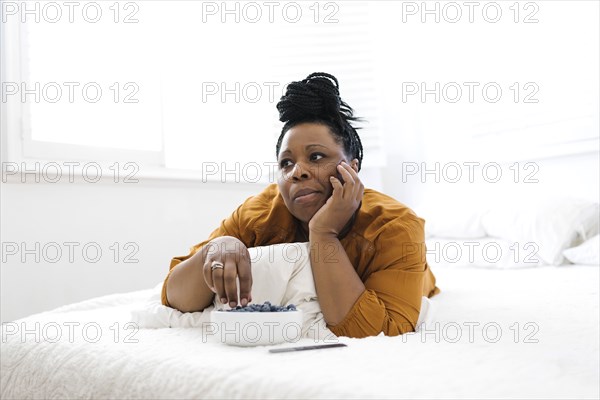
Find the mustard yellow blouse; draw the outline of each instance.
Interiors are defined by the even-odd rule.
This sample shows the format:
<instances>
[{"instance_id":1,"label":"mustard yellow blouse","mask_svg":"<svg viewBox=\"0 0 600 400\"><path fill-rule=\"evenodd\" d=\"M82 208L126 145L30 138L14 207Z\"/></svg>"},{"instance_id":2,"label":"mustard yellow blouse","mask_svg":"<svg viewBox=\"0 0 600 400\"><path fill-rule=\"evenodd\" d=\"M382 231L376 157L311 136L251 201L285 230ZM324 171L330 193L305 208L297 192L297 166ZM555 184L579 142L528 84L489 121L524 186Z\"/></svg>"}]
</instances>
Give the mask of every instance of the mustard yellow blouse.
<instances>
[{"instance_id":1,"label":"mustard yellow blouse","mask_svg":"<svg viewBox=\"0 0 600 400\"><path fill-rule=\"evenodd\" d=\"M430 297L440 292L435 279L427 263L424 239L424 221L405 205L386 195L371 189L365 189L362 202L350 231L340 241L357 273L366 288L343 320L337 325L327 327L337 336L360 337L375 336L381 333L391 336L414 331L419 314L422 296ZM295 220L284 203L276 184L270 184L263 192L247 199L211 233L208 239L192 247L188 255L173 258L162 291L162 303L167 306L166 283L170 272L179 263L189 258L212 239L222 236L232 236L238 238L247 248L282 243L292 243L297 241Z\"/></svg>"}]
</instances>

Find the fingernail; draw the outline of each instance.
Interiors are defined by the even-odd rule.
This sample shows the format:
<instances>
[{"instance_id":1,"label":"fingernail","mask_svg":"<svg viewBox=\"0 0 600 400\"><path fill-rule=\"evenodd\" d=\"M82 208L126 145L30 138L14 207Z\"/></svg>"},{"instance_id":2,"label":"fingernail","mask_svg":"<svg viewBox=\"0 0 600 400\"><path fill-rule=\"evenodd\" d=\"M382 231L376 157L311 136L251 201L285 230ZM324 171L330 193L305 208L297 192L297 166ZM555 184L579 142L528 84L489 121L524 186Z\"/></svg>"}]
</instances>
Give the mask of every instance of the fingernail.
<instances>
[{"instance_id":1,"label":"fingernail","mask_svg":"<svg viewBox=\"0 0 600 400\"><path fill-rule=\"evenodd\" d=\"M236 307L236 302L232 301L229 303L230 308L231 307L232 308Z\"/></svg>"},{"instance_id":2,"label":"fingernail","mask_svg":"<svg viewBox=\"0 0 600 400\"><path fill-rule=\"evenodd\" d=\"M241 303L241 305L245 307L246 306L248 302L246 298L242 298Z\"/></svg>"},{"instance_id":3,"label":"fingernail","mask_svg":"<svg viewBox=\"0 0 600 400\"><path fill-rule=\"evenodd\" d=\"M226 304L227 302L227 298L221 298L221 303Z\"/></svg>"}]
</instances>

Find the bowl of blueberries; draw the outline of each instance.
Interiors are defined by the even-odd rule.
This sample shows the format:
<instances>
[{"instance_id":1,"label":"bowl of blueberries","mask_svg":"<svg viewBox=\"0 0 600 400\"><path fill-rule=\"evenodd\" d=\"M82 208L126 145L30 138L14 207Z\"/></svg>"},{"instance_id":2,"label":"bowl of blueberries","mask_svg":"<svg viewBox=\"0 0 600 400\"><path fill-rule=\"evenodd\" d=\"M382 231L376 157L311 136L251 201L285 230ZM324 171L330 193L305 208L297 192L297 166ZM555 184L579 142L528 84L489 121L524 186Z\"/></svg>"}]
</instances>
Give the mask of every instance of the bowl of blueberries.
<instances>
[{"instance_id":1,"label":"bowl of blueberries","mask_svg":"<svg viewBox=\"0 0 600 400\"><path fill-rule=\"evenodd\" d=\"M219 338L221 342L229 345L242 346L274 345L286 342L297 342L302 336L302 311L296 308L294 304L284 305L275 305L267 301L262 304L249 304L245 306L238 305L234 308L222 310L215 310L211 312L211 326L212 334Z\"/></svg>"}]
</instances>

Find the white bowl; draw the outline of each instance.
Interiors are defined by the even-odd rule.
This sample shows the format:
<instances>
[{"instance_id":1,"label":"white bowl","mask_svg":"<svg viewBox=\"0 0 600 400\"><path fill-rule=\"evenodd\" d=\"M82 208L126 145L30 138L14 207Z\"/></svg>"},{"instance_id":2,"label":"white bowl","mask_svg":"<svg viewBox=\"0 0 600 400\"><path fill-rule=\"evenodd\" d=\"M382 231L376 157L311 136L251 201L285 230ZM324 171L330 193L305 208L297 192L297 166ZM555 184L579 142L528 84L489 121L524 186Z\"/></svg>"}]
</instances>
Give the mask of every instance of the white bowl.
<instances>
[{"instance_id":1,"label":"white bowl","mask_svg":"<svg viewBox=\"0 0 600 400\"><path fill-rule=\"evenodd\" d=\"M211 333L222 342L229 345L242 346L248 346L271 345L287 342L296 342L302 337L302 310L279 312L240 312L218 311L216 310L211 312Z\"/></svg>"}]
</instances>

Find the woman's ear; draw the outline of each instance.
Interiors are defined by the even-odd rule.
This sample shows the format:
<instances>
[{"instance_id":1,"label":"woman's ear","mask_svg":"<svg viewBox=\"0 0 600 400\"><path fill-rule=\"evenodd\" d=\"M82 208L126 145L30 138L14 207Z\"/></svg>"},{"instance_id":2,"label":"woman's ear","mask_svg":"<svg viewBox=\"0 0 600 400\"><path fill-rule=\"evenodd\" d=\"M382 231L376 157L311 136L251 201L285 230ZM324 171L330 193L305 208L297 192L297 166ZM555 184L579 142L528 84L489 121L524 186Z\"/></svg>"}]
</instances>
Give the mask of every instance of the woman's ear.
<instances>
[{"instance_id":1,"label":"woman's ear","mask_svg":"<svg viewBox=\"0 0 600 400\"><path fill-rule=\"evenodd\" d=\"M358 173L358 158L357 160L356 158L351 161L350 165L355 171L356 172Z\"/></svg>"}]
</instances>

